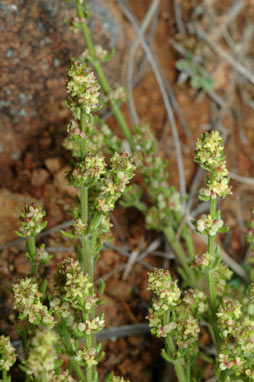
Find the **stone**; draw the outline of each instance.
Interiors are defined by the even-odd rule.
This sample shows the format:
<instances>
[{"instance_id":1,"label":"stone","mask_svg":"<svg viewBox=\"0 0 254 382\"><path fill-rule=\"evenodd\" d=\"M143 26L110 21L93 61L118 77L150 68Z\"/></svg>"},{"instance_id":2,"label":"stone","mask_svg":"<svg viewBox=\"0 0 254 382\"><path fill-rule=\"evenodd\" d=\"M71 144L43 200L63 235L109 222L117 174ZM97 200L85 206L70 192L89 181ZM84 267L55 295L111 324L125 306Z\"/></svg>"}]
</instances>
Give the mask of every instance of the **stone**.
<instances>
[{"instance_id":1,"label":"stone","mask_svg":"<svg viewBox=\"0 0 254 382\"><path fill-rule=\"evenodd\" d=\"M56 157L54 158L49 158L44 161L45 165L50 172L50 173L54 174L59 171L61 167L61 163L60 158Z\"/></svg>"},{"instance_id":2,"label":"stone","mask_svg":"<svg viewBox=\"0 0 254 382\"><path fill-rule=\"evenodd\" d=\"M0 219L0 224L1 228L0 233L0 243L3 244L7 242L17 238L15 232L19 227L19 219L20 213L26 204L29 204L36 201L29 196L25 196L17 193L12 193L6 189L0 189L0 212L1 210Z\"/></svg>"},{"instance_id":3,"label":"stone","mask_svg":"<svg viewBox=\"0 0 254 382\"><path fill-rule=\"evenodd\" d=\"M49 177L49 173L44 169L37 169L33 171L31 180L31 184L36 187L42 187L46 182Z\"/></svg>"},{"instance_id":4,"label":"stone","mask_svg":"<svg viewBox=\"0 0 254 382\"><path fill-rule=\"evenodd\" d=\"M66 175L70 169L67 165L60 170L60 171L55 174L54 181L53 183L58 192L62 194L66 194L74 198L77 195L79 195L79 193L77 189L75 187L71 186L68 185L68 181L66 179Z\"/></svg>"}]
</instances>

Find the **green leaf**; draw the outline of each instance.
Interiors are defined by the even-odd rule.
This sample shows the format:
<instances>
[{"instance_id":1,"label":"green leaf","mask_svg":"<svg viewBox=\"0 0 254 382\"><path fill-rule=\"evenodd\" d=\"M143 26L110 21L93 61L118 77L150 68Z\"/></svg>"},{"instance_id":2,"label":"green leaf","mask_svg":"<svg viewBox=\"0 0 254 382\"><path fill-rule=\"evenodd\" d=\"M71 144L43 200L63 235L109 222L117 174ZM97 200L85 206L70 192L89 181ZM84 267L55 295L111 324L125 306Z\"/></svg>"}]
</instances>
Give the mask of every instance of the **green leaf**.
<instances>
[{"instance_id":1,"label":"green leaf","mask_svg":"<svg viewBox=\"0 0 254 382\"><path fill-rule=\"evenodd\" d=\"M45 227L47 226L47 221L44 221L40 226L41 231L42 230L46 228Z\"/></svg>"},{"instance_id":2,"label":"green leaf","mask_svg":"<svg viewBox=\"0 0 254 382\"><path fill-rule=\"evenodd\" d=\"M105 382L110 382L112 379L114 375L114 373L112 372L106 377Z\"/></svg>"},{"instance_id":3,"label":"green leaf","mask_svg":"<svg viewBox=\"0 0 254 382\"><path fill-rule=\"evenodd\" d=\"M163 348L161 352L162 357L168 362L174 362L175 360L175 358L174 358L168 354L164 348Z\"/></svg>"},{"instance_id":4,"label":"green leaf","mask_svg":"<svg viewBox=\"0 0 254 382\"><path fill-rule=\"evenodd\" d=\"M227 233L229 231L229 227L223 227L219 229L218 232L219 233L224 234L222 233Z\"/></svg>"},{"instance_id":5,"label":"green leaf","mask_svg":"<svg viewBox=\"0 0 254 382\"><path fill-rule=\"evenodd\" d=\"M176 60L175 67L180 71L182 71L189 68L189 61L185 59L181 59L177 61Z\"/></svg>"},{"instance_id":6,"label":"green leaf","mask_svg":"<svg viewBox=\"0 0 254 382\"><path fill-rule=\"evenodd\" d=\"M15 231L15 234L20 237L22 238L26 238L27 236L23 234L18 231Z\"/></svg>"},{"instance_id":7,"label":"green leaf","mask_svg":"<svg viewBox=\"0 0 254 382\"><path fill-rule=\"evenodd\" d=\"M204 77L200 76L196 75L198 76L193 76L190 82L191 87L195 89L199 89L203 87L203 78Z\"/></svg>"},{"instance_id":8,"label":"green leaf","mask_svg":"<svg viewBox=\"0 0 254 382\"><path fill-rule=\"evenodd\" d=\"M39 289L43 296L45 296L45 294L47 287L47 279L44 279L40 286L40 289Z\"/></svg>"},{"instance_id":9,"label":"green leaf","mask_svg":"<svg viewBox=\"0 0 254 382\"><path fill-rule=\"evenodd\" d=\"M111 52L110 52L105 56L104 61L105 62L109 61L110 60L114 57L115 53L115 49L112 49Z\"/></svg>"},{"instance_id":10,"label":"green leaf","mask_svg":"<svg viewBox=\"0 0 254 382\"><path fill-rule=\"evenodd\" d=\"M75 239L73 238L77 239L78 237L71 233L61 230L60 229L61 234L66 237L68 238Z\"/></svg>"},{"instance_id":11,"label":"green leaf","mask_svg":"<svg viewBox=\"0 0 254 382\"><path fill-rule=\"evenodd\" d=\"M214 80L210 77L203 77L203 84L202 86L204 91L208 92L214 89L215 85L215 84Z\"/></svg>"},{"instance_id":12,"label":"green leaf","mask_svg":"<svg viewBox=\"0 0 254 382\"><path fill-rule=\"evenodd\" d=\"M98 289L98 291L100 295L103 295L105 287L105 284L103 280L101 279L100 278L100 283Z\"/></svg>"}]
</instances>

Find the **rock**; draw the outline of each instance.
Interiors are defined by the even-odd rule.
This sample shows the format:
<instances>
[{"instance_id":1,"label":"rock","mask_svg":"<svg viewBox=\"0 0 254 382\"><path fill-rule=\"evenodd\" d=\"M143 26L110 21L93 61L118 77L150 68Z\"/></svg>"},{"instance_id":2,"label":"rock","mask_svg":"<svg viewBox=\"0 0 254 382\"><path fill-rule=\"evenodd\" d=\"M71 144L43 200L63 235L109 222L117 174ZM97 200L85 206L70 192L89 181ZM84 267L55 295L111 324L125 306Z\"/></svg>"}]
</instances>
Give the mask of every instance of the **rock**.
<instances>
[{"instance_id":1,"label":"rock","mask_svg":"<svg viewBox=\"0 0 254 382\"><path fill-rule=\"evenodd\" d=\"M56 157L57 158L49 158L44 161L45 165L50 172L50 173L54 174L60 170L61 166L60 158Z\"/></svg>"},{"instance_id":2,"label":"rock","mask_svg":"<svg viewBox=\"0 0 254 382\"><path fill-rule=\"evenodd\" d=\"M25 276L29 274L31 271L31 265L29 261L26 258L24 254L25 253L21 254L15 258L14 263L17 273Z\"/></svg>"},{"instance_id":3,"label":"rock","mask_svg":"<svg viewBox=\"0 0 254 382\"><path fill-rule=\"evenodd\" d=\"M29 204L36 201L28 196L21 195L16 193L12 193L5 189L0 189L0 212L1 210L0 219L0 224L1 228L0 233L0 243L2 244L17 238L15 232L19 227L19 219L20 213L26 204Z\"/></svg>"},{"instance_id":4,"label":"rock","mask_svg":"<svg viewBox=\"0 0 254 382\"><path fill-rule=\"evenodd\" d=\"M40 187L44 185L46 182L49 176L48 172L44 169L37 169L33 171L31 180L31 184L36 187Z\"/></svg>"},{"instance_id":5,"label":"rock","mask_svg":"<svg viewBox=\"0 0 254 382\"><path fill-rule=\"evenodd\" d=\"M79 194L78 190L74 187L73 186L69 186L67 180L66 181L66 176L67 172L71 169L67 166L66 166L63 168L58 172L56 174L54 178L54 185L58 191L62 194L67 194L72 197L74 198L76 195L80 195Z\"/></svg>"},{"instance_id":6,"label":"rock","mask_svg":"<svg viewBox=\"0 0 254 382\"><path fill-rule=\"evenodd\" d=\"M21 0L12 0L10 1L0 1L0 42L2 51L1 58L1 67L3 71L0 82L0 124L2 119L3 131L0 152L0 165L7 171L6 163L9 162L9 168L14 160L29 144L40 144L44 150L48 149L50 142L49 138L36 139L50 122L55 123L69 116L68 110L64 107L63 102L67 98L65 89L66 71L70 63L70 57L77 57L86 49L81 32L73 33L65 21L71 21L76 14L75 9L75 2L66 2L62 0L33 0L29 7L23 6ZM116 82L121 76L123 69L123 57L126 51L130 40L129 35L123 28L124 24L119 9L113 0L104 1L100 0L91 0L89 4L91 11L91 17L89 21L89 27L94 44L99 44L108 50L115 48L116 53L111 61L103 65L111 84ZM12 155L14 151L14 159Z\"/></svg>"}]
</instances>

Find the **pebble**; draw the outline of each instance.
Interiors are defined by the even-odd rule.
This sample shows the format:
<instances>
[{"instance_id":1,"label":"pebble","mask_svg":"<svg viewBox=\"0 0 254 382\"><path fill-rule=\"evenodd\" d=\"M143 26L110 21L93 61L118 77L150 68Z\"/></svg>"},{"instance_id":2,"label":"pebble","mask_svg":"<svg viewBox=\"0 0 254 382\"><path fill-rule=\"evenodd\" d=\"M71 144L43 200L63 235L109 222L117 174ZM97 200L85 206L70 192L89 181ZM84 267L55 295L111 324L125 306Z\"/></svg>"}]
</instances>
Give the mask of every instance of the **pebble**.
<instances>
[{"instance_id":1,"label":"pebble","mask_svg":"<svg viewBox=\"0 0 254 382\"><path fill-rule=\"evenodd\" d=\"M11 49L9 49L6 53L6 58L10 58L13 57L14 53L15 52Z\"/></svg>"},{"instance_id":2,"label":"pebble","mask_svg":"<svg viewBox=\"0 0 254 382\"><path fill-rule=\"evenodd\" d=\"M54 178L54 185L58 191L62 194L66 194L72 197L74 197L79 194L78 190L74 187L73 186L69 186L67 181L66 178L66 173L70 170L67 166L63 168L58 172L57 172Z\"/></svg>"},{"instance_id":3,"label":"pebble","mask_svg":"<svg viewBox=\"0 0 254 382\"><path fill-rule=\"evenodd\" d=\"M46 159L44 163L45 163L46 168L53 174L59 171L61 167L61 165L60 158L56 157L54 158L50 158Z\"/></svg>"},{"instance_id":4,"label":"pebble","mask_svg":"<svg viewBox=\"0 0 254 382\"><path fill-rule=\"evenodd\" d=\"M36 187L40 187L44 185L46 182L49 176L49 173L44 169L37 169L33 171L31 180L31 184Z\"/></svg>"}]
</instances>

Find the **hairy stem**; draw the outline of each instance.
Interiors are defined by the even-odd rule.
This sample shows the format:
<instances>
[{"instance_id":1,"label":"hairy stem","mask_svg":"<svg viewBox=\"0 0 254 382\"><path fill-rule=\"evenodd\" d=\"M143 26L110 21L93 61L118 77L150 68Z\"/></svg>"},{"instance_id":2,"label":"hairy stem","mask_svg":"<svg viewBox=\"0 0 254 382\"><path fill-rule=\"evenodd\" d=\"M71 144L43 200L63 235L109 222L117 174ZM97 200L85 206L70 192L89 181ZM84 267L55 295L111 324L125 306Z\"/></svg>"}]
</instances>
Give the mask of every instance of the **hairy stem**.
<instances>
[{"instance_id":1,"label":"hairy stem","mask_svg":"<svg viewBox=\"0 0 254 382\"><path fill-rule=\"evenodd\" d=\"M4 369L2 371L2 379L3 377L2 381L4 382L8 382L7 371L8 370Z\"/></svg>"},{"instance_id":2,"label":"hairy stem","mask_svg":"<svg viewBox=\"0 0 254 382\"><path fill-rule=\"evenodd\" d=\"M105 75L102 67L100 63L97 59L95 53L94 46L91 38L90 33L85 21L85 16L82 5L81 5L79 0L76 0L77 15L83 21L81 27L82 32L89 54L92 59L92 63L103 90L103 92L107 95L109 94L111 89L108 81ZM111 109L124 135L128 141L131 147L133 147L132 140L132 135L127 123L119 107L117 102L114 100L110 100Z\"/></svg>"},{"instance_id":3,"label":"hairy stem","mask_svg":"<svg viewBox=\"0 0 254 382\"><path fill-rule=\"evenodd\" d=\"M177 360L173 362L174 364L175 370L178 380L178 382L187 382L186 379L185 372L184 374L184 369L180 361L181 360ZM173 339L171 336L167 336L166 339L166 349L167 351L170 355L175 353L176 350L175 347Z\"/></svg>"},{"instance_id":4,"label":"hairy stem","mask_svg":"<svg viewBox=\"0 0 254 382\"><path fill-rule=\"evenodd\" d=\"M189 255L191 259L194 259L195 255L195 250L192 238L192 235L188 228L186 224L184 224L182 228L181 235L185 242L187 249ZM182 219L182 215L178 212L176 210L175 215L177 220L180 225L181 225Z\"/></svg>"},{"instance_id":5,"label":"hairy stem","mask_svg":"<svg viewBox=\"0 0 254 382\"><path fill-rule=\"evenodd\" d=\"M213 270L211 270L208 275L209 294L212 313L215 314L216 310L216 296L215 283ZM211 256L214 257L215 245L215 236L208 235L208 251ZM216 199L211 199L210 210L210 214L213 220L214 218L215 220L216 210Z\"/></svg>"},{"instance_id":6,"label":"hairy stem","mask_svg":"<svg viewBox=\"0 0 254 382\"><path fill-rule=\"evenodd\" d=\"M31 236L27 238L26 245L27 250L32 260L31 263L32 267L32 271L38 279L39 277L38 268L34 261L34 258L36 254L35 236Z\"/></svg>"}]
</instances>

